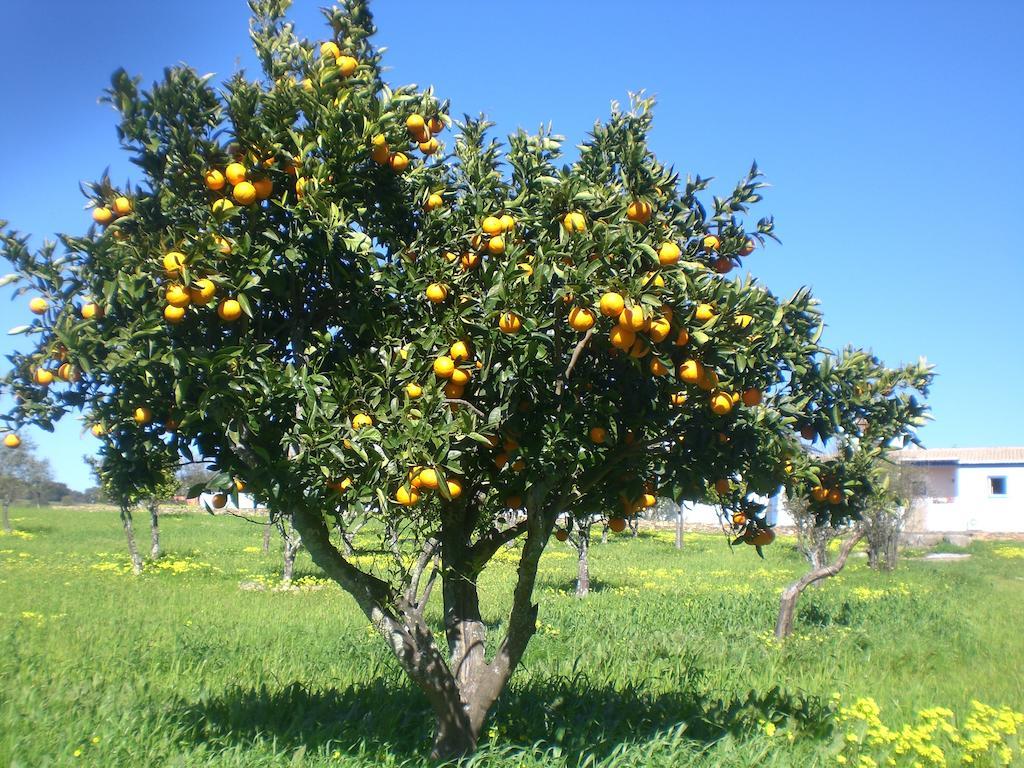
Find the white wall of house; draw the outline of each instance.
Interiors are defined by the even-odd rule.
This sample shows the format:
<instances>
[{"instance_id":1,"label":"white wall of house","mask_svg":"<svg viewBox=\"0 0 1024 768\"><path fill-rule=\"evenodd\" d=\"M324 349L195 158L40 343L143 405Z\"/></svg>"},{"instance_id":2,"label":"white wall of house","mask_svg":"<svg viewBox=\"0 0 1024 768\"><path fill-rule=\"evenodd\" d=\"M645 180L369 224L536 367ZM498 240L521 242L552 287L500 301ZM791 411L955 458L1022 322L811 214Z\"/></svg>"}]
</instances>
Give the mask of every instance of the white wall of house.
<instances>
[{"instance_id":1,"label":"white wall of house","mask_svg":"<svg viewBox=\"0 0 1024 768\"><path fill-rule=\"evenodd\" d=\"M929 487L929 498L920 503L925 518L925 529L930 531L967 532L971 531L1009 533L1024 533L1024 465L1016 464L994 465L960 465L956 467L956 493L952 499L933 496ZM993 478L1003 478L1004 494L993 493Z\"/></svg>"}]
</instances>

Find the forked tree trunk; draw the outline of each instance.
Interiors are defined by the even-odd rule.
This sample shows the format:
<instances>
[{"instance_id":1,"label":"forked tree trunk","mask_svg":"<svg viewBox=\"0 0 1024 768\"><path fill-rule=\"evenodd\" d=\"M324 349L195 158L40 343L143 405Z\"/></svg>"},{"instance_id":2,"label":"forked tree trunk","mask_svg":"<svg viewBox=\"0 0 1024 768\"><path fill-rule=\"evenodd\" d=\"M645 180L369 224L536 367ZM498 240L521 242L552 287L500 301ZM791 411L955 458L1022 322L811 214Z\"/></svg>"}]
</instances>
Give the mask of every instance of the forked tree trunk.
<instances>
[{"instance_id":1,"label":"forked tree trunk","mask_svg":"<svg viewBox=\"0 0 1024 768\"><path fill-rule=\"evenodd\" d=\"M159 502L155 499L151 499L148 503L148 509L150 514L151 532L151 546L150 555L151 559L157 559L161 556L159 526Z\"/></svg>"},{"instance_id":2,"label":"forked tree trunk","mask_svg":"<svg viewBox=\"0 0 1024 768\"><path fill-rule=\"evenodd\" d=\"M683 528L684 524L683 504L677 504L675 546L678 549L682 549L684 540L683 536L684 532Z\"/></svg>"},{"instance_id":3,"label":"forked tree trunk","mask_svg":"<svg viewBox=\"0 0 1024 768\"><path fill-rule=\"evenodd\" d=\"M591 528L589 523L585 523L578 526L578 541L577 545L578 555L578 574L576 588L576 596L580 598L586 597L589 593L590 589L590 584L589 563L588 558Z\"/></svg>"},{"instance_id":4,"label":"forked tree trunk","mask_svg":"<svg viewBox=\"0 0 1024 768\"><path fill-rule=\"evenodd\" d=\"M268 521L264 527L262 548L264 554L268 554L270 550L271 535L273 527L273 524L268 515Z\"/></svg>"},{"instance_id":5,"label":"forked tree trunk","mask_svg":"<svg viewBox=\"0 0 1024 768\"><path fill-rule=\"evenodd\" d=\"M284 545L282 585L286 587L290 586L293 578L295 560L302 545L301 539L296 531L289 526L285 521L282 521L282 530L284 541Z\"/></svg>"},{"instance_id":6,"label":"forked tree trunk","mask_svg":"<svg viewBox=\"0 0 1024 768\"><path fill-rule=\"evenodd\" d=\"M528 493L527 518L504 530L495 529L470 543L478 513L469 507L468 499L447 509L439 532L442 566L439 570L444 600L444 625L449 654L446 660L423 613L433 581L433 574L421 592L419 576L435 555L437 541L425 542L417 566L400 590L351 564L332 541L321 510L300 508L293 513L293 522L314 562L351 595L394 654L403 669L427 698L435 715L435 739L431 759L453 760L474 752L488 712L504 689L536 629L537 607L532 601L540 558L553 529L558 512L552 506L542 506L549 489L537 485ZM477 579L481 569L502 546L525 533L505 634L489 662L485 654L487 629L480 614Z\"/></svg>"},{"instance_id":7,"label":"forked tree trunk","mask_svg":"<svg viewBox=\"0 0 1024 768\"><path fill-rule=\"evenodd\" d=\"M12 533L12 529L9 517L9 509L10 503L5 500L2 504L2 519L3 531L6 533Z\"/></svg>"},{"instance_id":8,"label":"forked tree trunk","mask_svg":"<svg viewBox=\"0 0 1024 768\"><path fill-rule=\"evenodd\" d=\"M633 516L628 519L628 524L631 531L632 538L638 538L639 524L639 516Z\"/></svg>"},{"instance_id":9,"label":"forked tree trunk","mask_svg":"<svg viewBox=\"0 0 1024 768\"><path fill-rule=\"evenodd\" d=\"M137 576L142 574L143 565L141 557L138 550L135 537L131 512L127 506L122 506L120 512L121 517L127 541L129 553L132 565L133 574Z\"/></svg>"},{"instance_id":10,"label":"forked tree trunk","mask_svg":"<svg viewBox=\"0 0 1024 768\"><path fill-rule=\"evenodd\" d=\"M854 547L864 536L864 531L856 531L843 545L836 560L829 565L814 568L784 590L781 597L779 613L775 630L775 638L780 639L786 639L792 633L796 607L799 598L802 593L809 585L834 576L841 571Z\"/></svg>"}]
</instances>

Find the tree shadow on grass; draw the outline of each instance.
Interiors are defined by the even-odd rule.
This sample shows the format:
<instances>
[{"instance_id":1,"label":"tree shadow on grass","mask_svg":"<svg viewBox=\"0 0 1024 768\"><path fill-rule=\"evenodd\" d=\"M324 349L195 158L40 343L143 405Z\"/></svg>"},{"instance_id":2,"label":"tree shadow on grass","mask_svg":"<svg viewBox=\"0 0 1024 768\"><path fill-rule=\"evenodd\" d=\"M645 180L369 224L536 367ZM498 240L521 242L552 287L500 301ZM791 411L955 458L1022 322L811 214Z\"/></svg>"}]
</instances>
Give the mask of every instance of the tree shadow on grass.
<instances>
[{"instance_id":1,"label":"tree shadow on grass","mask_svg":"<svg viewBox=\"0 0 1024 768\"><path fill-rule=\"evenodd\" d=\"M764 721L788 724L820 739L830 736L831 708L823 700L773 689L720 697L702 695L686 686L677 691L655 692L642 684L594 682L582 676L553 678L510 687L499 701L487 723L500 729L493 745L534 750L558 747L570 766L589 756L604 758L624 742L637 743L652 739L684 723L684 740L704 747L729 735L740 737L759 731ZM421 693L396 680L380 679L360 687L312 691L295 682L278 690L239 688L191 703L180 702L172 719L182 724L185 739L210 746L247 745L258 739L272 739L278 748L289 751L303 747L308 751L344 749L356 754L389 754L404 758L426 758L432 737L432 716Z\"/></svg>"}]
</instances>

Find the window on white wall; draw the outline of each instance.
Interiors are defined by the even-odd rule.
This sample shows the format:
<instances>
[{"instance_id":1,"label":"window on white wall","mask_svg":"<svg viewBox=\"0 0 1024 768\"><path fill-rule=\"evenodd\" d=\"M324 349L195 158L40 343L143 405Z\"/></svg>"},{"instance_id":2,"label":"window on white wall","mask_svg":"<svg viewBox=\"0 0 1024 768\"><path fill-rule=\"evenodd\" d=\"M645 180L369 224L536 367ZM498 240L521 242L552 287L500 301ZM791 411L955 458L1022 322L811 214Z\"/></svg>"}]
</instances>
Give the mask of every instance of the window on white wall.
<instances>
[{"instance_id":1,"label":"window on white wall","mask_svg":"<svg viewBox=\"0 0 1024 768\"><path fill-rule=\"evenodd\" d=\"M1004 476L989 476L990 490L992 496L1005 496L1007 493L1007 478Z\"/></svg>"}]
</instances>

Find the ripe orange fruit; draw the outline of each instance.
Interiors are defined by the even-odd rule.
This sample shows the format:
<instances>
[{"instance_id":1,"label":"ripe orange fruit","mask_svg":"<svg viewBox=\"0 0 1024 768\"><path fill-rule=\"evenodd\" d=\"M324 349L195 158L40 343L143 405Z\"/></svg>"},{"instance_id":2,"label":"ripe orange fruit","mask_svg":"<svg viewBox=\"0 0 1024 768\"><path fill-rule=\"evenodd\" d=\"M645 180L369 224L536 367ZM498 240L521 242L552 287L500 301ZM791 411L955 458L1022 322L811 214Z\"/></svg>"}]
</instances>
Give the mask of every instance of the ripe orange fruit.
<instances>
[{"instance_id":1,"label":"ripe orange fruit","mask_svg":"<svg viewBox=\"0 0 1024 768\"><path fill-rule=\"evenodd\" d=\"M744 244L740 251L742 256L748 256L755 250L756 244L753 239L747 239Z\"/></svg>"},{"instance_id":2,"label":"ripe orange fruit","mask_svg":"<svg viewBox=\"0 0 1024 768\"><path fill-rule=\"evenodd\" d=\"M4 445L9 448L18 448L21 444L21 440L19 436L13 433L8 433L4 438Z\"/></svg>"},{"instance_id":3,"label":"ripe orange fruit","mask_svg":"<svg viewBox=\"0 0 1024 768\"><path fill-rule=\"evenodd\" d=\"M439 484L439 478L437 472L433 469L429 468L425 468L418 473L419 487L425 487L429 489L436 489Z\"/></svg>"},{"instance_id":4,"label":"ripe orange fruit","mask_svg":"<svg viewBox=\"0 0 1024 768\"><path fill-rule=\"evenodd\" d=\"M165 299L170 306L177 308L187 307L191 303L191 299L189 291L185 287L175 284L167 287L165 291Z\"/></svg>"},{"instance_id":5,"label":"ripe orange fruit","mask_svg":"<svg viewBox=\"0 0 1024 768\"><path fill-rule=\"evenodd\" d=\"M385 143L383 144L375 144L371 151L371 158L377 163L381 165L389 164L391 157L389 146Z\"/></svg>"},{"instance_id":6,"label":"ripe orange fruit","mask_svg":"<svg viewBox=\"0 0 1024 768\"><path fill-rule=\"evenodd\" d=\"M419 385L413 382L409 382L405 387L405 392L410 399L415 399L421 397L423 390Z\"/></svg>"},{"instance_id":7,"label":"ripe orange fruit","mask_svg":"<svg viewBox=\"0 0 1024 768\"><path fill-rule=\"evenodd\" d=\"M685 328L680 330L675 342L675 346L679 346L680 347L685 346L689 343L690 337L688 332Z\"/></svg>"},{"instance_id":8,"label":"ripe orange fruit","mask_svg":"<svg viewBox=\"0 0 1024 768\"><path fill-rule=\"evenodd\" d=\"M340 54L340 50L336 43L332 41L326 41L320 45L320 53L323 58L332 57L336 59Z\"/></svg>"},{"instance_id":9,"label":"ripe orange fruit","mask_svg":"<svg viewBox=\"0 0 1024 768\"><path fill-rule=\"evenodd\" d=\"M646 345L642 339L637 338L629 351L630 356L636 359L640 359L646 356L650 352L650 348Z\"/></svg>"},{"instance_id":10,"label":"ripe orange fruit","mask_svg":"<svg viewBox=\"0 0 1024 768\"><path fill-rule=\"evenodd\" d=\"M687 394L682 391L671 394L671 402L673 405L680 406L686 403L687 398Z\"/></svg>"},{"instance_id":11,"label":"ripe orange fruit","mask_svg":"<svg viewBox=\"0 0 1024 768\"><path fill-rule=\"evenodd\" d=\"M47 369L39 367L41 368L36 368L33 374L33 379L36 383L45 387L52 383L54 377L52 372Z\"/></svg>"},{"instance_id":12,"label":"ripe orange fruit","mask_svg":"<svg viewBox=\"0 0 1024 768\"><path fill-rule=\"evenodd\" d=\"M237 300L228 298L222 301L219 305L217 310L219 318L226 322L233 322L240 318L242 314L242 309L240 304Z\"/></svg>"},{"instance_id":13,"label":"ripe orange fruit","mask_svg":"<svg viewBox=\"0 0 1024 768\"><path fill-rule=\"evenodd\" d=\"M487 247L489 252L493 255L502 255L505 251L505 238L501 235L490 237Z\"/></svg>"},{"instance_id":14,"label":"ripe orange fruit","mask_svg":"<svg viewBox=\"0 0 1024 768\"><path fill-rule=\"evenodd\" d=\"M626 529L626 520L620 517L617 517L609 519L608 524L609 529L616 533L620 533Z\"/></svg>"},{"instance_id":15,"label":"ripe orange fruit","mask_svg":"<svg viewBox=\"0 0 1024 768\"><path fill-rule=\"evenodd\" d=\"M668 372L668 368L657 358L652 358L649 363L649 369L651 374L657 377L665 376Z\"/></svg>"},{"instance_id":16,"label":"ripe orange fruit","mask_svg":"<svg viewBox=\"0 0 1024 768\"><path fill-rule=\"evenodd\" d=\"M619 325L630 329L634 331L638 331L644 328L646 320L642 306L638 306L625 307L619 315L618 320Z\"/></svg>"},{"instance_id":17,"label":"ripe orange fruit","mask_svg":"<svg viewBox=\"0 0 1024 768\"><path fill-rule=\"evenodd\" d=\"M673 242L665 242L660 247L658 256L660 264L664 266L674 265L679 261L681 254L680 248Z\"/></svg>"},{"instance_id":18,"label":"ripe orange fruit","mask_svg":"<svg viewBox=\"0 0 1024 768\"><path fill-rule=\"evenodd\" d=\"M718 391L713 393L710 399L710 406L712 411L717 415L726 415L733 409L733 398L727 393Z\"/></svg>"},{"instance_id":19,"label":"ripe orange fruit","mask_svg":"<svg viewBox=\"0 0 1024 768\"><path fill-rule=\"evenodd\" d=\"M625 303L623 298L620 294L613 292L608 292L603 294L600 300L600 310L603 315L610 317L618 317L624 309Z\"/></svg>"},{"instance_id":20,"label":"ripe orange fruit","mask_svg":"<svg viewBox=\"0 0 1024 768\"><path fill-rule=\"evenodd\" d=\"M603 444L607 438L607 431L604 427L596 426L589 429L589 436L592 442L596 444Z\"/></svg>"},{"instance_id":21,"label":"ripe orange fruit","mask_svg":"<svg viewBox=\"0 0 1024 768\"><path fill-rule=\"evenodd\" d=\"M176 325L182 321L186 313L184 306L177 306L168 304L163 311L163 317L168 323Z\"/></svg>"},{"instance_id":22,"label":"ripe orange fruit","mask_svg":"<svg viewBox=\"0 0 1024 768\"><path fill-rule=\"evenodd\" d=\"M227 495L224 493L216 493L211 499L210 505L214 509L222 509L226 506L227 502Z\"/></svg>"},{"instance_id":23,"label":"ripe orange fruit","mask_svg":"<svg viewBox=\"0 0 1024 768\"><path fill-rule=\"evenodd\" d=\"M479 263L480 258L478 253L473 252L467 252L462 255L460 262L461 266L464 271L467 271L477 266Z\"/></svg>"},{"instance_id":24,"label":"ripe orange fruit","mask_svg":"<svg viewBox=\"0 0 1024 768\"><path fill-rule=\"evenodd\" d=\"M664 318L658 318L651 321L650 326L648 331L648 335L653 342L659 343L666 339L671 331L671 326L668 320Z\"/></svg>"},{"instance_id":25,"label":"ripe orange fruit","mask_svg":"<svg viewBox=\"0 0 1024 768\"><path fill-rule=\"evenodd\" d=\"M653 212L651 204L642 200L633 200L627 207L627 218L631 221L646 224L649 220Z\"/></svg>"},{"instance_id":26,"label":"ripe orange fruit","mask_svg":"<svg viewBox=\"0 0 1024 768\"><path fill-rule=\"evenodd\" d=\"M234 208L234 204L229 198L219 198L213 202L212 207L213 212L220 213L227 211Z\"/></svg>"},{"instance_id":27,"label":"ripe orange fruit","mask_svg":"<svg viewBox=\"0 0 1024 768\"><path fill-rule=\"evenodd\" d=\"M130 199L123 196L115 198L114 207L115 213L121 216L131 213L133 207Z\"/></svg>"},{"instance_id":28,"label":"ripe orange fruit","mask_svg":"<svg viewBox=\"0 0 1024 768\"><path fill-rule=\"evenodd\" d=\"M694 315L695 319L700 322L707 322L715 316L714 308L711 304L701 303L697 305Z\"/></svg>"},{"instance_id":29,"label":"ripe orange fruit","mask_svg":"<svg viewBox=\"0 0 1024 768\"><path fill-rule=\"evenodd\" d=\"M106 311L100 306L92 301L82 305L81 312L82 317L87 320L92 319L102 319Z\"/></svg>"},{"instance_id":30,"label":"ripe orange fruit","mask_svg":"<svg viewBox=\"0 0 1024 768\"><path fill-rule=\"evenodd\" d=\"M726 256L720 256L715 260L714 267L715 271L719 274L727 274L733 267L732 260Z\"/></svg>"},{"instance_id":31,"label":"ripe orange fruit","mask_svg":"<svg viewBox=\"0 0 1024 768\"><path fill-rule=\"evenodd\" d=\"M455 369L455 364L451 357L442 355L436 358L433 364L433 371L438 378L446 379L450 379Z\"/></svg>"},{"instance_id":32,"label":"ripe orange fruit","mask_svg":"<svg viewBox=\"0 0 1024 768\"><path fill-rule=\"evenodd\" d=\"M186 261L186 256L182 253L176 251L172 251L165 254L163 258L163 263L165 274L169 277L174 277L178 275Z\"/></svg>"},{"instance_id":33,"label":"ripe orange fruit","mask_svg":"<svg viewBox=\"0 0 1024 768\"><path fill-rule=\"evenodd\" d=\"M425 293L427 298L434 303L441 303L448 297L448 290L445 285L437 283L431 283L426 289Z\"/></svg>"},{"instance_id":34,"label":"ripe orange fruit","mask_svg":"<svg viewBox=\"0 0 1024 768\"><path fill-rule=\"evenodd\" d=\"M140 406L135 408L133 414L133 418L139 425L145 425L151 422L152 418L152 412L148 407Z\"/></svg>"},{"instance_id":35,"label":"ripe orange fruit","mask_svg":"<svg viewBox=\"0 0 1024 768\"><path fill-rule=\"evenodd\" d=\"M801 437L806 440L811 441L816 440L817 433L814 427L810 425L805 425L807 426L802 427L800 431Z\"/></svg>"},{"instance_id":36,"label":"ripe orange fruit","mask_svg":"<svg viewBox=\"0 0 1024 768\"><path fill-rule=\"evenodd\" d=\"M756 388L752 388L745 390L742 394L742 401L745 406L754 406L759 405L762 401L762 392Z\"/></svg>"},{"instance_id":37,"label":"ripe orange fruit","mask_svg":"<svg viewBox=\"0 0 1024 768\"><path fill-rule=\"evenodd\" d=\"M204 306L208 304L214 297L216 292L216 287L213 281L208 278L200 278L192 283L189 288L189 294L191 301L197 305Z\"/></svg>"},{"instance_id":38,"label":"ripe orange fruit","mask_svg":"<svg viewBox=\"0 0 1024 768\"><path fill-rule=\"evenodd\" d=\"M412 488L407 488L406 486L402 486L397 489L395 496L395 501L402 506L411 506L417 503L420 499L420 495L416 489Z\"/></svg>"},{"instance_id":39,"label":"ripe orange fruit","mask_svg":"<svg viewBox=\"0 0 1024 768\"><path fill-rule=\"evenodd\" d=\"M620 325L616 325L611 330L609 334L609 340L613 347L617 348L624 351L629 350L633 345L636 339L636 333L630 328Z\"/></svg>"},{"instance_id":40,"label":"ripe orange fruit","mask_svg":"<svg viewBox=\"0 0 1024 768\"><path fill-rule=\"evenodd\" d=\"M569 536L568 532L564 529L558 528L554 534L557 541L561 542L565 542Z\"/></svg>"},{"instance_id":41,"label":"ripe orange fruit","mask_svg":"<svg viewBox=\"0 0 1024 768\"><path fill-rule=\"evenodd\" d=\"M352 428L357 431L365 427L372 426L374 422L372 416L364 413L357 413L352 418Z\"/></svg>"},{"instance_id":42,"label":"ripe orange fruit","mask_svg":"<svg viewBox=\"0 0 1024 768\"><path fill-rule=\"evenodd\" d=\"M340 74L344 77L348 77L352 75L358 66L358 61L353 57L347 55L337 56L337 62Z\"/></svg>"},{"instance_id":43,"label":"ripe orange fruit","mask_svg":"<svg viewBox=\"0 0 1024 768\"><path fill-rule=\"evenodd\" d=\"M437 193L431 193L429 196L423 208L428 212L433 211L439 208L443 205L443 198L441 194Z\"/></svg>"},{"instance_id":44,"label":"ripe orange fruit","mask_svg":"<svg viewBox=\"0 0 1024 768\"><path fill-rule=\"evenodd\" d=\"M453 360L467 360L470 356L469 346L466 341L459 340L452 344L450 348L450 355Z\"/></svg>"},{"instance_id":45,"label":"ripe orange fruit","mask_svg":"<svg viewBox=\"0 0 1024 768\"><path fill-rule=\"evenodd\" d=\"M96 437L101 437L107 433L103 425L97 423L92 426L90 430L92 434Z\"/></svg>"},{"instance_id":46,"label":"ripe orange fruit","mask_svg":"<svg viewBox=\"0 0 1024 768\"><path fill-rule=\"evenodd\" d=\"M58 367L57 374L58 378L66 382L77 381L80 377L77 372L71 364L65 362Z\"/></svg>"},{"instance_id":47,"label":"ripe orange fruit","mask_svg":"<svg viewBox=\"0 0 1024 768\"><path fill-rule=\"evenodd\" d=\"M657 503L657 498L654 494L649 492L644 492L646 493L642 494L639 500L639 505L644 508L649 508L653 506Z\"/></svg>"},{"instance_id":48,"label":"ripe orange fruit","mask_svg":"<svg viewBox=\"0 0 1024 768\"><path fill-rule=\"evenodd\" d=\"M329 489L337 493L342 493L352 486L352 482L351 478L346 477L340 479L332 480L327 483Z\"/></svg>"},{"instance_id":49,"label":"ripe orange fruit","mask_svg":"<svg viewBox=\"0 0 1024 768\"><path fill-rule=\"evenodd\" d=\"M446 398L454 400L461 399L463 398L465 388L461 385L459 385L450 380L442 387Z\"/></svg>"},{"instance_id":50,"label":"ripe orange fruit","mask_svg":"<svg viewBox=\"0 0 1024 768\"><path fill-rule=\"evenodd\" d=\"M752 546L766 546L772 544L776 537L774 530L770 529L762 529L752 535L744 537L745 543Z\"/></svg>"},{"instance_id":51,"label":"ripe orange fruit","mask_svg":"<svg viewBox=\"0 0 1024 768\"><path fill-rule=\"evenodd\" d=\"M95 222L101 225L109 224L113 220L114 215L110 208L102 206L94 209L92 213L92 217Z\"/></svg>"},{"instance_id":52,"label":"ripe orange fruit","mask_svg":"<svg viewBox=\"0 0 1024 768\"><path fill-rule=\"evenodd\" d=\"M421 152L425 155L430 156L436 153L439 148L439 142L434 138L429 138L426 142L419 142L418 146Z\"/></svg>"},{"instance_id":53,"label":"ripe orange fruit","mask_svg":"<svg viewBox=\"0 0 1024 768\"><path fill-rule=\"evenodd\" d=\"M752 316L748 314L738 314L733 319L733 324L740 329L745 329L750 326L753 320Z\"/></svg>"},{"instance_id":54,"label":"ripe orange fruit","mask_svg":"<svg viewBox=\"0 0 1024 768\"><path fill-rule=\"evenodd\" d=\"M439 116L432 116L428 122L428 128L432 134L439 134L444 130L445 126L443 119Z\"/></svg>"},{"instance_id":55,"label":"ripe orange fruit","mask_svg":"<svg viewBox=\"0 0 1024 768\"><path fill-rule=\"evenodd\" d=\"M256 194L256 198L259 200L265 200L270 198L273 193L273 183L269 177L263 176L252 182L252 186L254 187ZM236 190L236 200L237 198L237 188Z\"/></svg>"},{"instance_id":56,"label":"ripe orange fruit","mask_svg":"<svg viewBox=\"0 0 1024 768\"><path fill-rule=\"evenodd\" d=\"M516 223L514 217L508 214L503 214L499 219L502 227L502 231L506 233L513 231Z\"/></svg>"},{"instance_id":57,"label":"ripe orange fruit","mask_svg":"<svg viewBox=\"0 0 1024 768\"><path fill-rule=\"evenodd\" d=\"M29 308L32 313L39 315L44 314L48 308L48 302L44 299L40 297L33 297L29 303Z\"/></svg>"},{"instance_id":58,"label":"ripe orange fruit","mask_svg":"<svg viewBox=\"0 0 1024 768\"><path fill-rule=\"evenodd\" d=\"M504 453L500 453L495 456L493 461L495 465L499 470L503 468L507 463L509 458L508 454Z\"/></svg>"},{"instance_id":59,"label":"ripe orange fruit","mask_svg":"<svg viewBox=\"0 0 1024 768\"><path fill-rule=\"evenodd\" d=\"M745 514L741 512L737 512L732 515L732 522L734 526L741 526L745 523L747 518Z\"/></svg>"},{"instance_id":60,"label":"ripe orange fruit","mask_svg":"<svg viewBox=\"0 0 1024 768\"><path fill-rule=\"evenodd\" d=\"M459 368L458 367L453 370L450 380L454 385L462 387L469 383L471 376L471 372L465 369Z\"/></svg>"},{"instance_id":61,"label":"ripe orange fruit","mask_svg":"<svg viewBox=\"0 0 1024 768\"><path fill-rule=\"evenodd\" d=\"M402 173L407 169L410 162L408 156L401 152L398 152L390 157L390 168L397 173Z\"/></svg>"},{"instance_id":62,"label":"ripe orange fruit","mask_svg":"<svg viewBox=\"0 0 1024 768\"><path fill-rule=\"evenodd\" d=\"M406 120L406 126L409 133L414 136L422 133L426 127L426 122L422 115L413 112Z\"/></svg>"},{"instance_id":63,"label":"ripe orange fruit","mask_svg":"<svg viewBox=\"0 0 1024 768\"><path fill-rule=\"evenodd\" d=\"M720 241L718 237L714 235L708 235L703 238L702 244L705 250L710 251L717 251L720 246Z\"/></svg>"},{"instance_id":64,"label":"ripe orange fruit","mask_svg":"<svg viewBox=\"0 0 1024 768\"><path fill-rule=\"evenodd\" d=\"M812 498L816 501L821 502L826 500L828 496L829 491L825 488L821 486L817 486L811 489L811 494Z\"/></svg>"},{"instance_id":65,"label":"ripe orange fruit","mask_svg":"<svg viewBox=\"0 0 1024 768\"><path fill-rule=\"evenodd\" d=\"M591 310L586 308L575 307L569 311L568 319L569 325L578 332L585 332L594 326L596 318Z\"/></svg>"},{"instance_id":66,"label":"ripe orange fruit","mask_svg":"<svg viewBox=\"0 0 1024 768\"><path fill-rule=\"evenodd\" d=\"M679 377L683 382L694 384L698 383L702 377L704 368L698 361L691 359L683 362L680 366L678 372Z\"/></svg>"},{"instance_id":67,"label":"ripe orange fruit","mask_svg":"<svg viewBox=\"0 0 1024 768\"><path fill-rule=\"evenodd\" d=\"M500 234L504 231L499 217L491 216L487 216L483 221L481 227L485 233L492 236Z\"/></svg>"},{"instance_id":68,"label":"ripe orange fruit","mask_svg":"<svg viewBox=\"0 0 1024 768\"><path fill-rule=\"evenodd\" d=\"M207 171L204 177L204 181L207 188L213 191L219 191L225 186L225 176L218 170L212 169Z\"/></svg>"},{"instance_id":69,"label":"ripe orange fruit","mask_svg":"<svg viewBox=\"0 0 1024 768\"><path fill-rule=\"evenodd\" d=\"M729 493L731 489L731 481L725 478L721 478L715 481L714 485L715 491L721 495L725 495Z\"/></svg>"},{"instance_id":70,"label":"ripe orange fruit","mask_svg":"<svg viewBox=\"0 0 1024 768\"><path fill-rule=\"evenodd\" d=\"M516 314L512 312L503 312L499 319L499 327L502 332L512 335L518 333L521 328L522 322L521 318Z\"/></svg>"},{"instance_id":71,"label":"ripe orange fruit","mask_svg":"<svg viewBox=\"0 0 1024 768\"><path fill-rule=\"evenodd\" d=\"M564 215L562 222L563 226L568 233L581 233L586 231L586 220L583 214L578 212L571 212Z\"/></svg>"},{"instance_id":72,"label":"ripe orange fruit","mask_svg":"<svg viewBox=\"0 0 1024 768\"><path fill-rule=\"evenodd\" d=\"M843 499L843 492L838 488L833 488L828 491L827 500L830 504L835 505L839 504Z\"/></svg>"},{"instance_id":73,"label":"ripe orange fruit","mask_svg":"<svg viewBox=\"0 0 1024 768\"><path fill-rule=\"evenodd\" d=\"M246 180L247 176L247 168L242 164L237 162L233 162L226 167L225 176L228 182L232 185L237 185Z\"/></svg>"},{"instance_id":74,"label":"ripe orange fruit","mask_svg":"<svg viewBox=\"0 0 1024 768\"><path fill-rule=\"evenodd\" d=\"M453 500L458 498L462 492L462 482L457 478L450 478L445 481L449 495Z\"/></svg>"}]
</instances>

